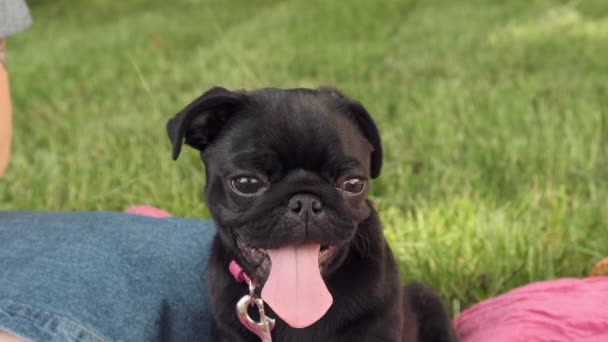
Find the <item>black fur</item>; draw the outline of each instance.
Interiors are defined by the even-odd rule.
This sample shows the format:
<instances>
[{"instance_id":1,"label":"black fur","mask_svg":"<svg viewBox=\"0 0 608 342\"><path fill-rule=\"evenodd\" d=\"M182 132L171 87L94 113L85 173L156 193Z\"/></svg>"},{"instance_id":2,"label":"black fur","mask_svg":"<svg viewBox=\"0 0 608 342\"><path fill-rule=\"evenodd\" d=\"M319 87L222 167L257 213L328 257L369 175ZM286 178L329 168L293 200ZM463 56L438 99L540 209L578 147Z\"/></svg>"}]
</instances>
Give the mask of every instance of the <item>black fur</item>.
<instances>
[{"instance_id":1,"label":"black fur","mask_svg":"<svg viewBox=\"0 0 608 342\"><path fill-rule=\"evenodd\" d=\"M206 167L206 201L218 229L211 253L207 276L212 311L222 341L260 341L257 337L243 327L236 317L235 304L247 291L246 286L235 281L227 270L230 260L236 260L262 287L268 275L268 259L256 260L246 256L241 243L262 250L296 244L312 242L335 247L332 257L323 265L321 273L334 301L328 312L317 322L307 328L297 329L288 326L267 307L267 314L278 319L272 334L275 341L457 341L449 319L437 295L423 287L411 286L403 290L394 258L384 237L375 211L367 199L368 186L359 194L339 190L345 180L356 178L364 181L379 176L382 164L382 145L376 126L364 107L334 89L268 89L234 92L221 88L213 88L198 98L168 122L167 129L173 145L173 158L178 158L183 141L199 150ZM322 210L301 217L292 215L286 204L296 196L308 196L322 203ZM253 177L266 186L258 193L246 196L233 189L231 181L242 176Z\"/></svg>"}]
</instances>

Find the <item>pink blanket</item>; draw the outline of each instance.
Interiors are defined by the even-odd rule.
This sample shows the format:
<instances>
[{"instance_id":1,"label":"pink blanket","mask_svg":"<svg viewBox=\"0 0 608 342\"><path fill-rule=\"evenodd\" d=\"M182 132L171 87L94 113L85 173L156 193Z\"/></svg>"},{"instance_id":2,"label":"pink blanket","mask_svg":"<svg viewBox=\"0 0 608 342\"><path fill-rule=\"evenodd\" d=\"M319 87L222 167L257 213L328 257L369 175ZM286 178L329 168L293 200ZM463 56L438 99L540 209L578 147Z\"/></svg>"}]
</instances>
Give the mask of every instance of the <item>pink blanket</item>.
<instances>
[{"instance_id":1,"label":"pink blanket","mask_svg":"<svg viewBox=\"0 0 608 342\"><path fill-rule=\"evenodd\" d=\"M130 214L158 218L162 218L171 217L171 214L168 213L160 209L154 207L143 205L141 206L137 206L131 207L125 210L125 212Z\"/></svg>"},{"instance_id":2,"label":"pink blanket","mask_svg":"<svg viewBox=\"0 0 608 342\"><path fill-rule=\"evenodd\" d=\"M511 291L496 298L484 301L466 310L454 320L455 326L462 342L543 341L559 342L563 341L598 342L608 342L608 276L582 279L561 279L531 284Z\"/></svg>"}]
</instances>

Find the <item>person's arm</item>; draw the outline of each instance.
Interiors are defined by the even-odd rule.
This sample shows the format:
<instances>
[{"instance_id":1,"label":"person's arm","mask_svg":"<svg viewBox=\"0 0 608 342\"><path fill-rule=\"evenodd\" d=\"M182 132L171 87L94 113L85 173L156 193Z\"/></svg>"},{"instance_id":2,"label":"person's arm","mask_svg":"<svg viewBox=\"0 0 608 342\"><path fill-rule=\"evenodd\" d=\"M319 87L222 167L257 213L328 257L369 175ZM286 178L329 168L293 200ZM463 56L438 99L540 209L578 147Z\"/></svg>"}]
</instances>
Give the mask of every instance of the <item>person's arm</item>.
<instances>
[{"instance_id":1,"label":"person's arm","mask_svg":"<svg viewBox=\"0 0 608 342\"><path fill-rule=\"evenodd\" d=\"M2 176L7 167L10 154L11 131L12 127L11 116L11 106L9 92L8 77L5 66L5 41L0 38L0 176ZM0 342L23 342L23 340L2 331L0 331Z\"/></svg>"},{"instance_id":2,"label":"person's arm","mask_svg":"<svg viewBox=\"0 0 608 342\"><path fill-rule=\"evenodd\" d=\"M23 340L4 332L0 331L0 342L23 342Z\"/></svg>"},{"instance_id":3,"label":"person's arm","mask_svg":"<svg viewBox=\"0 0 608 342\"><path fill-rule=\"evenodd\" d=\"M22 31L31 25L32 21L27 4L24 0L0 0L0 176L3 175L7 167L10 155L10 151L12 131L12 117L7 69L6 65L5 42L6 38Z\"/></svg>"},{"instance_id":4,"label":"person's arm","mask_svg":"<svg viewBox=\"0 0 608 342\"><path fill-rule=\"evenodd\" d=\"M12 130L12 120L11 105L9 93L8 74L5 65L5 40L0 38L0 176L2 176L7 168L10 155L10 150Z\"/></svg>"}]
</instances>

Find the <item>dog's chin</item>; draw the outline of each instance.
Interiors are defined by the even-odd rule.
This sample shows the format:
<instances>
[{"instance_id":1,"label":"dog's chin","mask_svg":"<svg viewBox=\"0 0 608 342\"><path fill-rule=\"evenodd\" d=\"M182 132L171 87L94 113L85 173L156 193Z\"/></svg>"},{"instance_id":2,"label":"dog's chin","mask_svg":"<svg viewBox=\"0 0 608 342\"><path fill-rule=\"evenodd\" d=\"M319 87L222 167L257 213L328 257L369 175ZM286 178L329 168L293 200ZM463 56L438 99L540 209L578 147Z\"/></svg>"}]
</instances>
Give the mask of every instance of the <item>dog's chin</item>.
<instances>
[{"instance_id":1,"label":"dog's chin","mask_svg":"<svg viewBox=\"0 0 608 342\"><path fill-rule=\"evenodd\" d=\"M252 277L262 284L266 281L270 272L271 262L266 250L262 248L258 248L249 244L238 236L236 238L236 245L241 256L255 272ZM319 269L322 276L326 276L333 267L329 267L332 262L337 259L339 253L344 248L344 244L336 245L323 245L322 243L319 253L318 262Z\"/></svg>"}]
</instances>

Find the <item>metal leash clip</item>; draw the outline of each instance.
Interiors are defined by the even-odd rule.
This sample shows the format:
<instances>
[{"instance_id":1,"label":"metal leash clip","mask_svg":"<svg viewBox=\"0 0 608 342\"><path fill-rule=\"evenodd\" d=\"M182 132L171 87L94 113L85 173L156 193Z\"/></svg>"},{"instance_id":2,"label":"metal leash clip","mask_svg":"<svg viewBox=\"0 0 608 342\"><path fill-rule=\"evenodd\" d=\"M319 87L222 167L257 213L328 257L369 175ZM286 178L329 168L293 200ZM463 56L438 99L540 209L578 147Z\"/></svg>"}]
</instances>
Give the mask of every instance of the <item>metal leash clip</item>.
<instances>
[{"instance_id":1,"label":"metal leash clip","mask_svg":"<svg viewBox=\"0 0 608 342\"><path fill-rule=\"evenodd\" d=\"M262 299L256 296L255 292L255 287L250 279L248 282L249 286L249 293L241 298L237 303L236 307L237 315L240 321L245 327L256 335L261 338L261 342L272 342L271 331L275 325L275 319L266 316L264 310L264 303ZM249 306L253 306L253 305L257 306L259 313L260 321L258 322L254 320L249 316L248 311Z\"/></svg>"}]
</instances>

